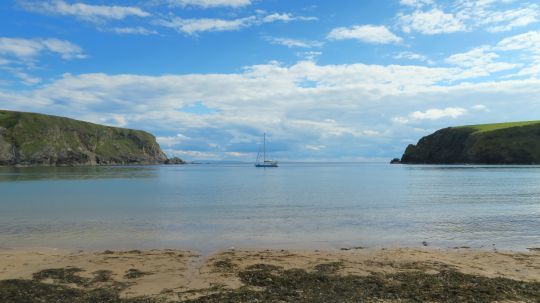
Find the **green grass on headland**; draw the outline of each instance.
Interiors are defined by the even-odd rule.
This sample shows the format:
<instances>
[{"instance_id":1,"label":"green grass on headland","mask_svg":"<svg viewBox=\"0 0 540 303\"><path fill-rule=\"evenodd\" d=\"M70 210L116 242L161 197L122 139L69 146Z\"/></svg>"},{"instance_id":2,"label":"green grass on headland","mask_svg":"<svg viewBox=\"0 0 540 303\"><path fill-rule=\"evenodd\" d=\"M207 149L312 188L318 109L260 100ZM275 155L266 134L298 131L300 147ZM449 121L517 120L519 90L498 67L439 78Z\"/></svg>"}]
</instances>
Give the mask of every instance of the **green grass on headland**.
<instances>
[{"instance_id":1,"label":"green grass on headland","mask_svg":"<svg viewBox=\"0 0 540 303\"><path fill-rule=\"evenodd\" d=\"M492 131L509 128L527 126L535 124L540 124L540 120L538 121L530 121L514 122L500 123L484 124L474 125L470 125L455 127L456 128L472 128L476 130L475 133L487 132Z\"/></svg>"},{"instance_id":2,"label":"green grass on headland","mask_svg":"<svg viewBox=\"0 0 540 303\"><path fill-rule=\"evenodd\" d=\"M32 113L0 110L0 165L107 165L130 164L153 164L162 163L168 159L161 150L154 136L144 131L107 126L61 117Z\"/></svg>"}]
</instances>

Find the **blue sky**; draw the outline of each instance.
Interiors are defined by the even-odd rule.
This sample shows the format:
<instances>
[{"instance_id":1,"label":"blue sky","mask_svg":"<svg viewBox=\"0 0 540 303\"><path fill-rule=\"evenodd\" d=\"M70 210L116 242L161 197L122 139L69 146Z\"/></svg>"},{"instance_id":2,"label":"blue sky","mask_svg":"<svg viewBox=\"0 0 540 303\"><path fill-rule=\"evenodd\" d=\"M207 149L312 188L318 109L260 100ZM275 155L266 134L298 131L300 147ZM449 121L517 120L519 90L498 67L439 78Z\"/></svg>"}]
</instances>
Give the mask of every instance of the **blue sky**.
<instances>
[{"instance_id":1,"label":"blue sky","mask_svg":"<svg viewBox=\"0 0 540 303\"><path fill-rule=\"evenodd\" d=\"M191 160L254 160L263 133L268 132L272 157L284 161L384 161L401 154L407 145L440 128L456 125L539 119L540 67L540 5L533 1L504 0L448 1L416 0L363 1L253 0L171 0L131 1L16 0L4 1L0 8L0 108L54 114L115 126L143 129L153 133L167 153Z\"/></svg>"}]
</instances>

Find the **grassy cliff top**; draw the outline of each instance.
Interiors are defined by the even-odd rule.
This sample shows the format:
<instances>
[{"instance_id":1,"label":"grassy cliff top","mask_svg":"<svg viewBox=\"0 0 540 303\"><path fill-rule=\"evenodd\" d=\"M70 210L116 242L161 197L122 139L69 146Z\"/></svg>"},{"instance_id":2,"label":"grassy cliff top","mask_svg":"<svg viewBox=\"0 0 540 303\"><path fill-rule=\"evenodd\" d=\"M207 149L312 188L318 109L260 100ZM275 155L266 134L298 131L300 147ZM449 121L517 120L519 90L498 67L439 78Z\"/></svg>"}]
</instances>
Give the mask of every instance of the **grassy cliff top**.
<instances>
[{"instance_id":1,"label":"grassy cliff top","mask_svg":"<svg viewBox=\"0 0 540 303\"><path fill-rule=\"evenodd\" d=\"M53 126L59 123L67 124L73 126L79 126L101 128L107 128L119 130L130 131L135 131L142 132L144 131L133 130L131 129L107 126L85 121L77 120L65 117L42 114L29 112L25 112L4 110L0 110L0 127L8 129L13 127L19 123L24 121L33 122L37 122L41 123L41 127Z\"/></svg>"},{"instance_id":2,"label":"grassy cliff top","mask_svg":"<svg viewBox=\"0 0 540 303\"><path fill-rule=\"evenodd\" d=\"M488 124L470 125L455 127L456 128L471 128L475 130L475 133L480 133L487 132L504 129L515 127L530 126L528 125L540 124L540 121L524 121L520 122L516 122L496 123Z\"/></svg>"}]
</instances>

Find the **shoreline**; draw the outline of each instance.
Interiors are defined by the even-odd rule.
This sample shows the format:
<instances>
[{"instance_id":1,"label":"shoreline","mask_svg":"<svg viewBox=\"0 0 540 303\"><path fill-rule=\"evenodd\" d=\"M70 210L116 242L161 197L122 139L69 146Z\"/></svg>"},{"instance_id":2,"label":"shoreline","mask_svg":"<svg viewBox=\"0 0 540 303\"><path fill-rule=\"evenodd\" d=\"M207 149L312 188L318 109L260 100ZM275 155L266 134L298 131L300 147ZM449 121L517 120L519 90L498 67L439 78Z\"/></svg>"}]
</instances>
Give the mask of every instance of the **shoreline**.
<instances>
[{"instance_id":1,"label":"shoreline","mask_svg":"<svg viewBox=\"0 0 540 303\"><path fill-rule=\"evenodd\" d=\"M396 291L397 298L406 300L412 296L428 299L430 294L437 294L452 285L460 289L471 281L475 281L478 292L503 300L514 298L526 302L533 302L538 298L520 290L532 289L540 294L540 249L532 249L526 252L461 248L453 249L437 249L429 247L413 248L363 248L358 247L334 250L246 249L240 248L216 251L205 256L191 250L167 249L116 251L71 250L48 248L0 248L0 296L5 295L7 289L13 290L15 286L8 283L21 283L20 287L29 288L25 283L33 283L31 289L54 286L65 292L74 290L88 296L97 290L110 292L110 296L117 296L118 302L144 302L136 300L164 300L168 302L237 302L234 298L254 298L267 295L288 302L299 292L308 295L313 289L319 289L323 295L339 296L335 289L327 289L334 281L348 297L385 300L388 292ZM400 278L406 284L409 279L418 279L424 283L434 283L429 293L421 293L421 289L408 289L403 285L391 291ZM382 293L358 293L364 283L373 283L373 279L377 280ZM508 294L501 291L490 293L491 288L510 287ZM318 285L317 279L329 280L323 285ZM290 284L276 286L277 282Z\"/></svg>"}]
</instances>

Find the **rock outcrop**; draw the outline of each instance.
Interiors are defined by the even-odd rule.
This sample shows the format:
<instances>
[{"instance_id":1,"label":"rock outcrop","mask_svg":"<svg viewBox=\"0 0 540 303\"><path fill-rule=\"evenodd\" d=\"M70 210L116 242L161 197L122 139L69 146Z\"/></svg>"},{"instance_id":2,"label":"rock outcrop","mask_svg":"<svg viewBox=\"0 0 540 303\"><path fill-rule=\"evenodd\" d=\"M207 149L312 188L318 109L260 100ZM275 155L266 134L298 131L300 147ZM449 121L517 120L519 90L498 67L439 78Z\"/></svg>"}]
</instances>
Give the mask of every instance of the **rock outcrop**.
<instances>
[{"instance_id":1,"label":"rock outcrop","mask_svg":"<svg viewBox=\"0 0 540 303\"><path fill-rule=\"evenodd\" d=\"M40 114L0 110L0 166L11 166L15 165L28 166L66 166L89 165L119 165L142 164L161 164L167 161L167 157L162 151L154 136L144 131L104 126L96 124L60 117Z\"/></svg>"},{"instance_id":2,"label":"rock outcrop","mask_svg":"<svg viewBox=\"0 0 540 303\"><path fill-rule=\"evenodd\" d=\"M401 163L410 164L540 164L540 122L523 122L477 125L445 128L420 139L416 145L408 145L401 159Z\"/></svg>"}]
</instances>

